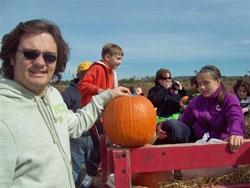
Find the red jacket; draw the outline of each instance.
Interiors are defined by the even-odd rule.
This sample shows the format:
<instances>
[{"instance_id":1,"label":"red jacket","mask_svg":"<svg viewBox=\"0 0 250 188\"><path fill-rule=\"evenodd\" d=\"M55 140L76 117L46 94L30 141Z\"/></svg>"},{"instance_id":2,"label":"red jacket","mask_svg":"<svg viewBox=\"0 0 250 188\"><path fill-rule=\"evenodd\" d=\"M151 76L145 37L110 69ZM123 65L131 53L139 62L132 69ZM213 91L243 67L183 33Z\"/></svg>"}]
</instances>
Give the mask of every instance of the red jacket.
<instances>
[{"instance_id":1,"label":"red jacket","mask_svg":"<svg viewBox=\"0 0 250 188\"><path fill-rule=\"evenodd\" d=\"M78 89L81 95L81 107L83 107L88 104L91 100L93 96L98 94L97 92L99 88L106 90L107 89L112 89L118 85L116 74L109 66L105 61L101 60L100 62L94 62L89 69L82 80L79 81L78 85Z\"/></svg>"}]
</instances>

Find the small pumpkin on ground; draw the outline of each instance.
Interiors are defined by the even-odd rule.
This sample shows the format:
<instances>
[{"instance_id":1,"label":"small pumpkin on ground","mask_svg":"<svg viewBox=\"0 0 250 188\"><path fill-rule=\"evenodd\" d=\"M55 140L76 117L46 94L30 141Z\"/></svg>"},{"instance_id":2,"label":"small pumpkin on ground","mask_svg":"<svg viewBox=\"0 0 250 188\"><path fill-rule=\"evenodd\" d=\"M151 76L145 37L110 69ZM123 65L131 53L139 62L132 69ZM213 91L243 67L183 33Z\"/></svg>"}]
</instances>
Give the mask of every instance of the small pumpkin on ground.
<instances>
[{"instance_id":1,"label":"small pumpkin on ground","mask_svg":"<svg viewBox=\"0 0 250 188\"><path fill-rule=\"evenodd\" d=\"M162 184L171 181L175 180L174 179L174 175L173 171L166 171L164 172L155 172L137 173L133 173L132 176L132 184L138 186L144 186L150 188L158 188L160 183ZM144 147L148 147L153 146L152 144L148 143L144 145Z\"/></svg>"},{"instance_id":2,"label":"small pumpkin on ground","mask_svg":"<svg viewBox=\"0 0 250 188\"><path fill-rule=\"evenodd\" d=\"M188 102L189 98L188 96L183 96L180 100L179 102L180 106L187 105L189 101Z\"/></svg>"},{"instance_id":3,"label":"small pumpkin on ground","mask_svg":"<svg viewBox=\"0 0 250 188\"><path fill-rule=\"evenodd\" d=\"M142 146L145 144L150 142L154 135L156 126L156 112L152 104L146 97L142 96L131 96L133 97L126 96L115 98L110 101L110 102L105 108L103 115L103 125L105 133L106 133L111 141L116 144L123 147L136 146Z\"/></svg>"},{"instance_id":4,"label":"small pumpkin on ground","mask_svg":"<svg viewBox=\"0 0 250 188\"><path fill-rule=\"evenodd\" d=\"M135 185L140 186L144 186L150 188L158 188L160 183L163 184L170 181L173 181L174 177L173 172L171 171L166 171L164 172L152 172L138 173L132 174L132 184Z\"/></svg>"}]
</instances>

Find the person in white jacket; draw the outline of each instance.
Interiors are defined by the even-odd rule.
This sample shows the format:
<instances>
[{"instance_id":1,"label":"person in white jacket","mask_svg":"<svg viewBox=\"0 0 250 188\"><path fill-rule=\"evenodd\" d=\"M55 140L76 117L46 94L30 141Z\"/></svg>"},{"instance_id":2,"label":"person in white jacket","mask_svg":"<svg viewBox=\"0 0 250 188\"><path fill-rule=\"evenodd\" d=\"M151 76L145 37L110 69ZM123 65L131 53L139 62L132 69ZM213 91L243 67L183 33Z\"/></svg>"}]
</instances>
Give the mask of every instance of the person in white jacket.
<instances>
[{"instance_id":1,"label":"person in white jacket","mask_svg":"<svg viewBox=\"0 0 250 188\"><path fill-rule=\"evenodd\" d=\"M45 20L31 20L26 22L20 23L9 33L3 36L0 57L3 62L2 67L3 78L0 79L0 188L26 188L30 187L37 188L75 188L72 172L69 137L76 138L80 136L89 129L100 116L106 104L114 97L128 95L132 95L127 88L121 87L111 90L107 90L93 98L90 104L74 113L68 109L61 96L58 90L49 85L51 80L59 82L61 78L61 74L64 70L69 56L69 49L62 37L59 29L55 24Z\"/></svg>"}]
</instances>

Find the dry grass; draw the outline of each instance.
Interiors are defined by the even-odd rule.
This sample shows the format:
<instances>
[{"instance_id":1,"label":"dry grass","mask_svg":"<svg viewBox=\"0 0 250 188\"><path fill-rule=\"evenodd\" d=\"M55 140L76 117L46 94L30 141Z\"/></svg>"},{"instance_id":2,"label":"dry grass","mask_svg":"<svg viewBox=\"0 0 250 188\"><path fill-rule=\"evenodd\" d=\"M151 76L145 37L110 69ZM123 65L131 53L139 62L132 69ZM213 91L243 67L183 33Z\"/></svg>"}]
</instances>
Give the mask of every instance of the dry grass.
<instances>
[{"instance_id":1,"label":"dry grass","mask_svg":"<svg viewBox=\"0 0 250 188\"><path fill-rule=\"evenodd\" d=\"M238 166L236 170L235 170L230 173L217 177L209 177L199 178L188 180L177 180L177 179L174 181L165 183L161 183L159 186L159 188L181 188L200 187L208 186L223 185L233 184L246 183L250 183L250 165L242 165Z\"/></svg>"}]
</instances>

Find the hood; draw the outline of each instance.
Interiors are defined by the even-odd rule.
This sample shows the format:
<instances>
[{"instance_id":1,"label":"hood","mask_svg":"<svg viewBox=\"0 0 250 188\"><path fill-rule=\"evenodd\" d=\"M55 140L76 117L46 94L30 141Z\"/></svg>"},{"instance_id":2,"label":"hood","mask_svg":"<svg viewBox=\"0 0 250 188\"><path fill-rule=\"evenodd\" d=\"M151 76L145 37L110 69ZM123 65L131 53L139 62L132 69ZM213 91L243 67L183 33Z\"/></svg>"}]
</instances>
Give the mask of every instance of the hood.
<instances>
[{"instance_id":1,"label":"hood","mask_svg":"<svg viewBox=\"0 0 250 188\"><path fill-rule=\"evenodd\" d=\"M74 78L76 79L71 80L70 85L72 87L77 88L78 86L79 78Z\"/></svg>"},{"instance_id":2,"label":"hood","mask_svg":"<svg viewBox=\"0 0 250 188\"><path fill-rule=\"evenodd\" d=\"M103 61L105 60L101 60L96 62L95 62L90 66L93 66L95 64L99 64L105 67L106 67L107 71L112 71L114 76L114 88L118 87L118 79L117 72L115 70L111 69L107 63L108 62Z\"/></svg>"},{"instance_id":3,"label":"hood","mask_svg":"<svg viewBox=\"0 0 250 188\"><path fill-rule=\"evenodd\" d=\"M0 81L0 95L8 97L13 98L25 99L34 100L35 97L39 97L34 93L24 87L18 83L12 80L7 79L5 78L1 78ZM52 89L49 85L46 89L45 94L45 96L48 96L50 93Z\"/></svg>"},{"instance_id":4,"label":"hood","mask_svg":"<svg viewBox=\"0 0 250 188\"><path fill-rule=\"evenodd\" d=\"M2 78L1 80L0 78L0 95L5 96L11 98L16 98L25 100L26 99L34 99L35 95L34 93L28 90L16 82L12 80Z\"/></svg>"}]
</instances>

